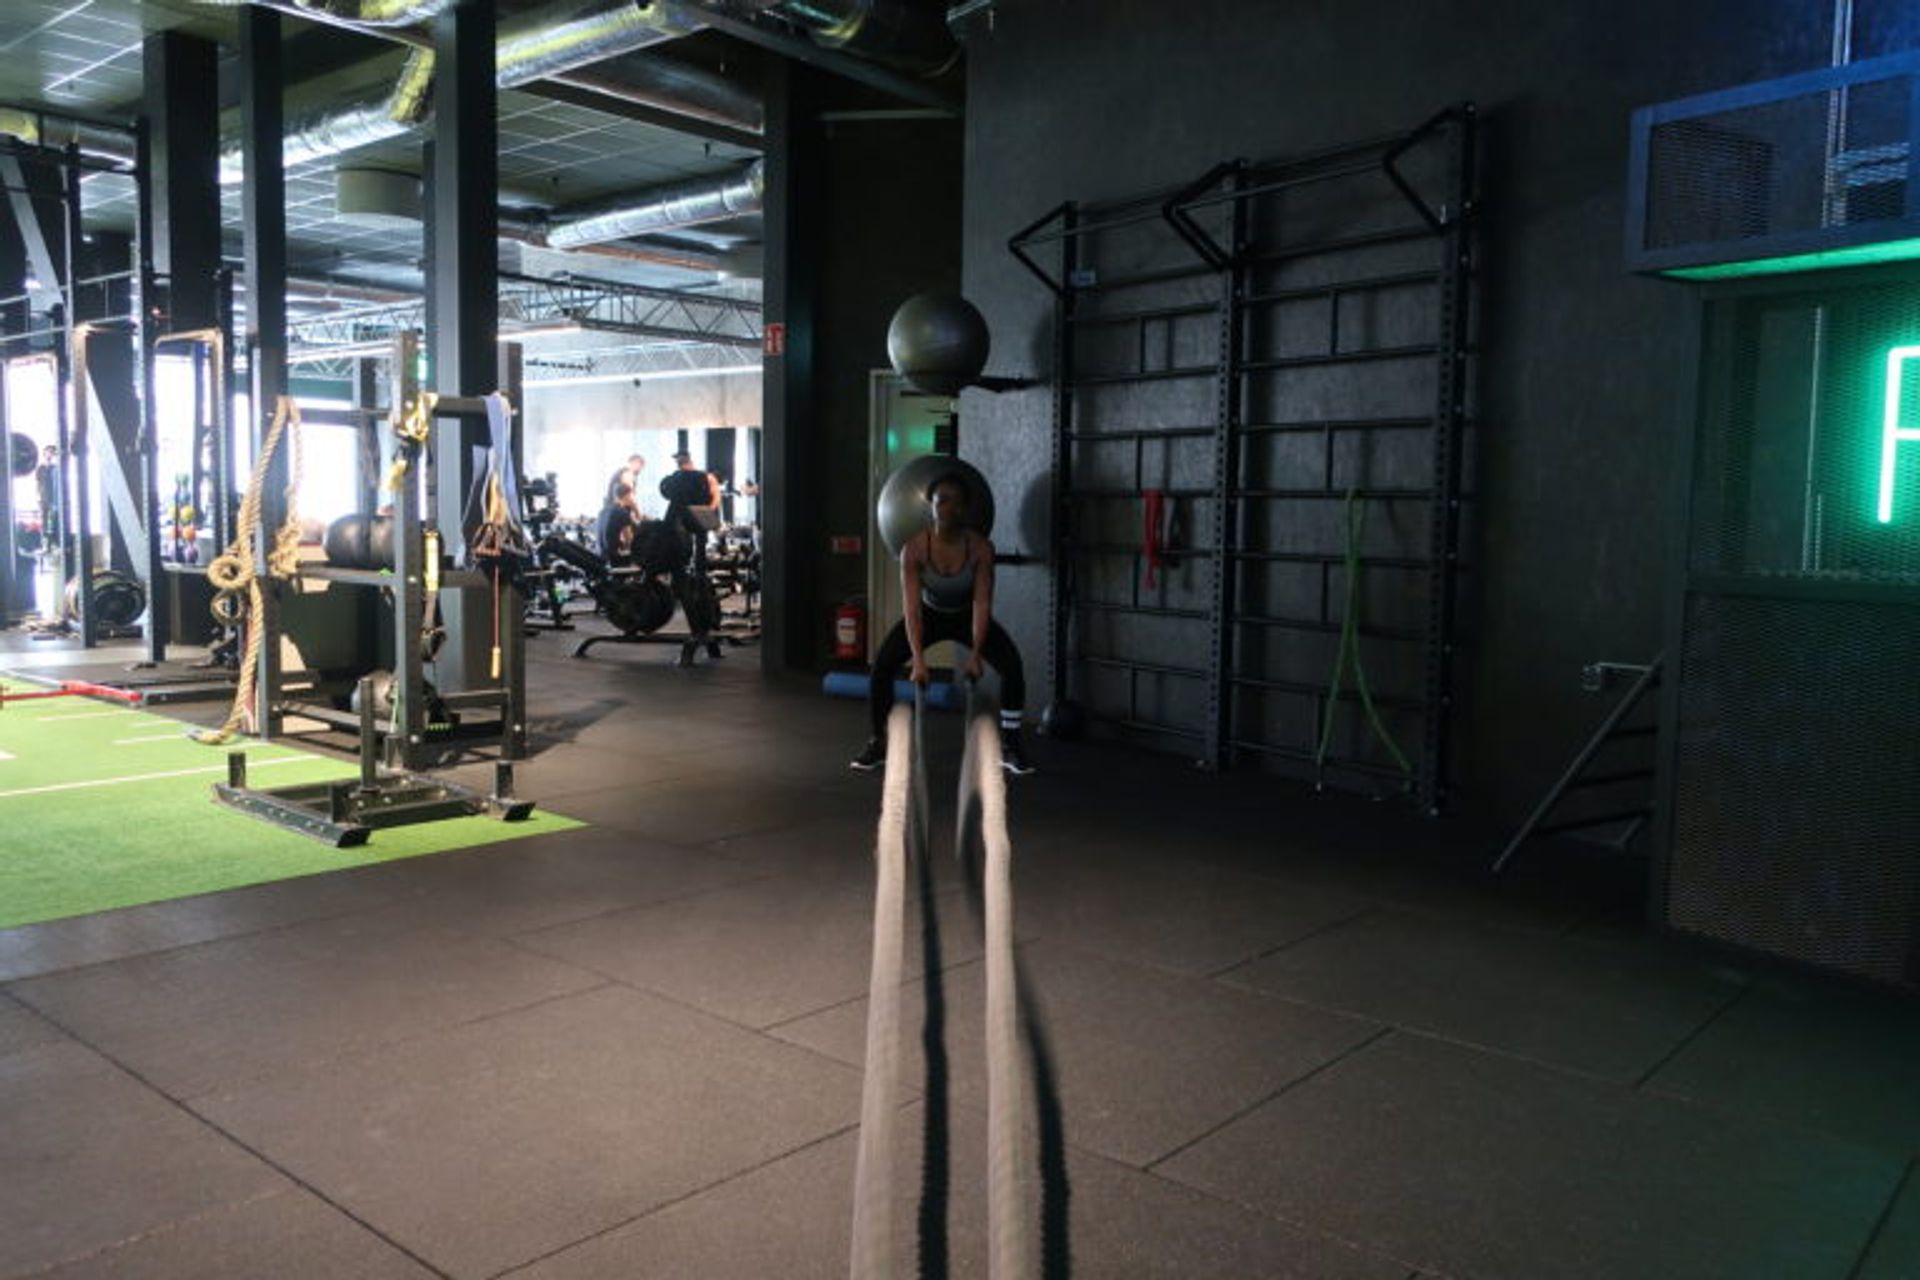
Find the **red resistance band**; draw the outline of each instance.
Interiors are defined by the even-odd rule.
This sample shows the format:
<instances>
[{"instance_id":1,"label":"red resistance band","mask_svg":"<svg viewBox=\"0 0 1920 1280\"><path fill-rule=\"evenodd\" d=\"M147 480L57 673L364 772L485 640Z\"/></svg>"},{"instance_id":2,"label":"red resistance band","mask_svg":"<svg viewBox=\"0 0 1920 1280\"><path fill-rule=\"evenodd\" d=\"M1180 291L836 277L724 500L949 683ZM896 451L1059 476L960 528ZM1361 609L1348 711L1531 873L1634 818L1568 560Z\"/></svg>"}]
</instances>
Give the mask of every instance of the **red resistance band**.
<instances>
[{"instance_id":1,"label":"red resistance band","mask_svg":"<svg viewBox=\"0 0 1920 1280\"><path fill-rule=\"evenodd\" d=\"M1143 551L1146 565L1145 584L1149 589L1157 587L1157 571L1163 565L1171 528L1171 509L1166 502L1164 491L1157 489L1143 491L1144 506Z\"/></svg>"},{"instance_id":2,"label":"red resistance band","mask_svg":"<svg viewBox=\"0 0 1920 1280\"><path fill-rule=\"evenodd\" d=\"M76 696L100 697L123 702L129 705L141 705L144 696L137 692L81 681L63 681L57 689L22 693L9 693L0 688L0 708L9 702Z\"/></svg>"}]
</instances>

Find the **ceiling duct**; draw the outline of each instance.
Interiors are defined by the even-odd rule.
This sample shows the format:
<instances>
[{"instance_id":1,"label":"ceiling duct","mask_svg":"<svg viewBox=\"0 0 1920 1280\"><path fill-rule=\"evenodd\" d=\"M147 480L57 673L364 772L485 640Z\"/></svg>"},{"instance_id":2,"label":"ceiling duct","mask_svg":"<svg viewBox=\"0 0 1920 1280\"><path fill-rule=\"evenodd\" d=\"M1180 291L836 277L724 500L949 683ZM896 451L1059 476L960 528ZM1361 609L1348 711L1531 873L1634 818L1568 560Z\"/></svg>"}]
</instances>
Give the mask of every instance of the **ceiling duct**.
<instances>
[{"instance_id":1,"label":"ceiling duct","mask_svg":"<svg viewBox=\"0 0 1920 1280\"><path fill-rule=\"evenodd\" d=\"M818 45L861 56L909 73L931 77L939 75L952 66L960 52L939 7L914 0L784 0L772 10L805 29Z\"/></svg>"},{"instance_id":2,"label":"ceiling duct","mask_svg":"<svg viewBox=\"0 0 1920 1280\"><path fill-rule=\"evenodd\" d=\"M698 29L681 7L663 0L573 0L541 9L500 34L496 48L496 85L505 90L665 41ZM285 138L284 163L292 166L387 141L425 122L431 110L433 55L431 49L412 49L398 84L385 98L334 107L292 127ZM228 184L241 180L241 149L236 145L222 150L221 181Z\"/></svg>"},{"instance_id":3,"label":"ceiling duct","mask_svg":"<svg viewBox=\"0 0 1920 1280\"><path fill-rule=\"evenodd\" d=\"M567 249L760 212L764 197L764 162L756 160L742 170L718 180L707 179L669 184L638 192L616 206L549 225L546 242L553 248Z\"/></svg>"},{"instance_id":4,"label":"ceiling duct","mask_svg":"<svg viewBox=\"0 0 1920 1280\"><path fill-rule=\"evenodd\" d=\"M556 81L663 111L756 134L764 132L764 105L758 94L735 81L666 56L649 53L555 76Z\"/></svg>"},{"instance_id":5,"label":"ceiling duct","mask_svg":"<svg viewBox=\"0 0 1920 1280\"><path fill-rule=\"evenodd\" d=\"M452 6L455 0L292 0L298 9L311 11L316 15L367 26L411 26L428 20Z\"/></svg>"},{"instance_id":6,"label":"ceiling duct","mask_svg":"<svg viewBox=\"0 0 1920 1280\"><path fill-rule=\"evenodd\" d=\"M84 155L130 166L135 163L135 148L132 136L115 130L61 117L48 117L27 109L0 106L0 137L12 138L29 145L61 149L73 144Z\"/></svg>"}]
</instances>

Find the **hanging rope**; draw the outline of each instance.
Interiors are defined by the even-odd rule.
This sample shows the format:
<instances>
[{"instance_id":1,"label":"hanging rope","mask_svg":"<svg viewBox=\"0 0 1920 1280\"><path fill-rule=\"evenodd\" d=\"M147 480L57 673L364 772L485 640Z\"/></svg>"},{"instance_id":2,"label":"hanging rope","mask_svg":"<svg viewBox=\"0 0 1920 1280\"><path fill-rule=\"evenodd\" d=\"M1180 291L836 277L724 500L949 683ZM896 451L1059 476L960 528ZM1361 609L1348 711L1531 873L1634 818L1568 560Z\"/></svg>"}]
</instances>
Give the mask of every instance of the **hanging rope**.
<instances>
[{"instance_id":1,"label":"hanging rope","mask_svg":"<svg viewBox=\"0 0 1920 1280\"><path fill-rule=\"evenodd\" d=\"M298 573L299 524L297 497L304 471L298 408L291 397L281 396L251 474L232 543L208 565L207 577L216 594L211 607L215 619L226 625L244 625L245 637L234 701L222 726L193 733L194 740L211 745L228 743L251 713L261 647L264 643L262 578L287 580ZM289 459L288 482L285 491L285 517L269 543L262 544L260 525L262 501L266 478L284 442Z\"/></svg>"},{"instance_id":2,"label":"hanging rope","mask_svg":"<svg viewBox=\"0 0 1920 1280\"><path fill-rule=\"evenodd\" d=\"M1359 650L1360 585L1362 572L1360 548L1365 526L1365 508L1358 500L1357 489L1349 488L1345 501L1346 538L1344 565L1347 593L1339 645L1326 701L1322 729L1315 756L1316 771L1323 769L1330 748L1344 667L1351 660L1356 691L1369 725L1403 772L1410 777L1413 771L1407 758L1381 719L1368 685Z\"/></svg>"}]
</instances>

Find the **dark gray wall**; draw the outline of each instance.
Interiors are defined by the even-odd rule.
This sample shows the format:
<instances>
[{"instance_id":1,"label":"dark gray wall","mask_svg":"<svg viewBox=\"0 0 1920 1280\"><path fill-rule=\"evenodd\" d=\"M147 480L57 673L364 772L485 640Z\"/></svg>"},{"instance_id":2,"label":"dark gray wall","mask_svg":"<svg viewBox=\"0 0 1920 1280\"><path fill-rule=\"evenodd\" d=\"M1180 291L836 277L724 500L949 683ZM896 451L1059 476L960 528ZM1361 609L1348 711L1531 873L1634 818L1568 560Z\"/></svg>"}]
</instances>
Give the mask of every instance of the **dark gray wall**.
<instances>
[{"instance_id":1,"label":"dark gray wall","mask_svg":"<svg viewBox=\"0 0 1920 1280\"><path fill-rule=\"evenodd\" d=\"M1646 660L1658 646L1667 462L1686 418L1692 371L1684 363L1691 312L1685 286L1630 277L1621 269L1628 114L1641 105L1826 65L1831 40L1829 6L1784 0L1649 0L1553 5L1520 0L1310 0L1282 5L1221 0L1054 0L999 5L992 26L975 19L967 33L969 100L966 143L965 292L986 313L996 339L992 374L1047 374L1052 299L1005 251L1007 236L1063 200L1101 201L1187 180L1230 156L1279 157L1407 128L1456 99L1478 102L1483 124L1482 342L1475 487L1482 499L1462 626L1470 646L1460 665L1455 802L1460 809L1513 816L1535 800L1604 709L1577 688L1580 666L1595 659ZM1023 549L1045 546L1048 391L964 395L962 451L988 474L1007 513L996 541ZM1045 569L1003 571L1000 611L1043 675ZM1856 40L1859 55L1910 45L1916 33L1880 27Z\"/></svg>"},{"instance_id":2,"label":"dark gray wall","mask_svg":"<svg viewBox=\"0 0 1920 1280\"><path fill-rule=\"evenodd\" d=\"M783 69L770 90L769 232L765 319L787 325L786 356L769 363L764 401L768 619L761 657L768 670L816 672L826 667L836 604L865 590L866 556L831 552L833 535L868 536L872 520L868 507L869 372L887 366L886 332L894 310L913 293L959 288L962 128L956 120L862 116L875 105L865 92L797 67Z\"/></svg>"}]
</instances>

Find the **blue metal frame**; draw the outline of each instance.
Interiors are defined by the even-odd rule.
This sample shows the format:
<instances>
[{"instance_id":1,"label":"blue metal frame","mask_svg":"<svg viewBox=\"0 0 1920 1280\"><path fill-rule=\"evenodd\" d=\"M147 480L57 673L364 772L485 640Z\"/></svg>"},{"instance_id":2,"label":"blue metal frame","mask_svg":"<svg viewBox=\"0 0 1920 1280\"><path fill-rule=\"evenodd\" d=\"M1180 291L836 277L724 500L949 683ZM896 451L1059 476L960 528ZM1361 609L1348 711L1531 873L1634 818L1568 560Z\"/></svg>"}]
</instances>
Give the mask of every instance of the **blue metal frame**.
<instances>
[{"instance_id":1,"label":"blue metal frame","mask_svg":"<svg viewBox=\"0 0 1920 1280\"><path fill-rule=\"evenodd\" d=\"M1645 273L1764 260L1920 237L1920 183L1915 182L1915 164L1920 158L1920 51L1911 51L1787 76L1640 108L1631 115L1624 254L1628 270ZM1657 249L1646 248L1647 181L1652 130L1661 125L1899 77L1912 77L1913 108L1908 113L1908 165L1903 217Z\"/></svg>"}]
</instances>

